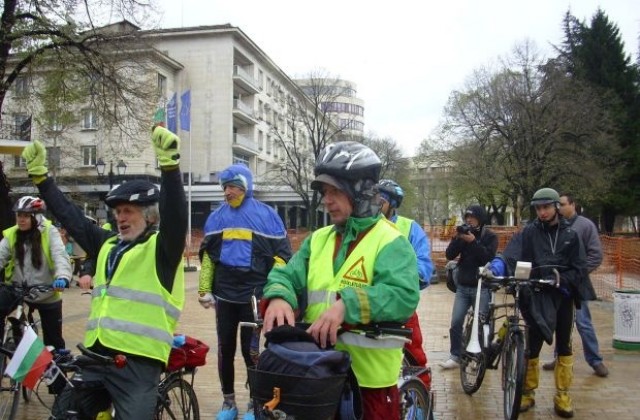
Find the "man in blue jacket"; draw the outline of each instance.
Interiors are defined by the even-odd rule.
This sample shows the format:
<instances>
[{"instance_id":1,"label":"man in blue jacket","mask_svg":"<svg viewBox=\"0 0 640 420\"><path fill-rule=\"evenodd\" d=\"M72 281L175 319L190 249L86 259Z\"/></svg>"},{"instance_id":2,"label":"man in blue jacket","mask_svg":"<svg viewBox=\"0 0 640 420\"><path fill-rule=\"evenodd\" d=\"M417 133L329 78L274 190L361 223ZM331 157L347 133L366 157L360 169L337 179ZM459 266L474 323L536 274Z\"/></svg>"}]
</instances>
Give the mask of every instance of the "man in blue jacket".
<instances>
[{"instance_id":1,"label":"man in blue jacket","mask_svg":"<svg viewBox=\"0 0 640 420\"><path fill-rule=\"evenodd\" d=\"M202 264L199 283L199 302L204 308L215 307L218 339L218 369L223 395L223 405L217 416L218 420L235 419L238 413L235 401L234 382L234 361L238 323L242 321L254 321L251 297L260 298L269 272L274 265L285 265L292 253L282 220L271 207L253 198L253 180L249 168L241 164L233 164L220 174L220 181L224 191L225 202L207 218L204 228L204 237L199 253ZM247 367L253 367L257 362L260 331L246 328L241 331L241 351ZM254 419L251 406L243 419Z\"/></svg>"}]
</instances>

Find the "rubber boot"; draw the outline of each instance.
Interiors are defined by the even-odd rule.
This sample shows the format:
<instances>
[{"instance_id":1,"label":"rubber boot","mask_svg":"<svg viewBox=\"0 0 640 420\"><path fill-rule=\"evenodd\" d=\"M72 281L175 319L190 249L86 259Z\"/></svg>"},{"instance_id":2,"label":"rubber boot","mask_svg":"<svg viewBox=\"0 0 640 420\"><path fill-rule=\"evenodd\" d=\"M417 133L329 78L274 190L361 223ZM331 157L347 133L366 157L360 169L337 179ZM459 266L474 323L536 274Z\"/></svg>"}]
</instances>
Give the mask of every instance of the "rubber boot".
<instances>
[{"instance_id":1,"label":"rubber boot","mask_svg":"<svg viewBox=\"0 0 640 420\"><path fill-rule=\"evenodd\" d=\"M556 394L554 398L554 410L557 415L564 418L570 418L574 416L571 397L570 397L568 392L573 380L573 362L574 358L571 354L570 356L558 356L556 366L554 372L556 388Z\"/></svg>"},{"instance_id":2,"label":"rubber boot","mask_svg":"<svg viewBox=\"0 0 640 420\"><path fill-rule=\"evenodd\" d=\"M523 392L522 398L521 399L520 412L526 412L535 405L535 391L539 384L539 357L528 361Z\"/></svg>"}]
</instances>

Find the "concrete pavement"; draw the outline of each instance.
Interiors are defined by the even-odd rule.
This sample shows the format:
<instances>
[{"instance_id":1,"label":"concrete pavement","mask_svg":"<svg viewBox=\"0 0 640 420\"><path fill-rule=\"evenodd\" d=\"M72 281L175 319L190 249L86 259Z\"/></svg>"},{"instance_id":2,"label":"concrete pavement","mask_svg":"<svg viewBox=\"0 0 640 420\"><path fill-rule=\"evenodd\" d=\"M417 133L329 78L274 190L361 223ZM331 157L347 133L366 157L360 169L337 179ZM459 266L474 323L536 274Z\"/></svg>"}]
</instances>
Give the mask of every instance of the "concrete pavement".
<instances>
[{"instance_id":1,"label":"concrete pavement","mask_svg":"<svg viewBox=\"0 0 640 420\"><path fill-rule=\"evenodd\" d=\"M601 351L611 374L606 378L597 377L584 360L579 335L574 333L574 347L576 356L574 384L570 390L574 400L575 419L613 417L617 420L640 419L640 405L637 394L637 379L640 375L640 353L620 350L612 348L613 324L613 303L593 302L590 307L600 342ZM423 292L418 310L429 361L433 371L433 386L436 392L436 419L491 419L502 418L502 393L499 371L488 371L480 391L469 397L461 389L458 370L442 371L437 364L448 357L449 341L448 334L453 296L442 282L431 286ZM215 314L213 310L205 310L197 303L197 272L188 272L186 276L187 300L178 331L198 338L209 344L212 349L208 356L208 364L200 368L196 376L195 385L202 419L213 419L221 403L221 395L216 366ZM82 294L80 288L72 287L64 293L64 332L68 347L73 349L82 339L84 326L88 312L90 296ZM521 414L520 419L546 419L557 418L553 412L553 400L554 388L552 372L542 372L534 410ZM235 359L236 373L236 392L241 416L248 401L248 392L245 388L246 374L239 348ZM36 400L28 404L21 404L19 420L47 419L47 410ZM544 362L552 357L552 349L545 345L541 358ZM42 386L39 393L46 404L50 404L51 398L47 393L46 387Z\"/></svg>"}]
</instances>

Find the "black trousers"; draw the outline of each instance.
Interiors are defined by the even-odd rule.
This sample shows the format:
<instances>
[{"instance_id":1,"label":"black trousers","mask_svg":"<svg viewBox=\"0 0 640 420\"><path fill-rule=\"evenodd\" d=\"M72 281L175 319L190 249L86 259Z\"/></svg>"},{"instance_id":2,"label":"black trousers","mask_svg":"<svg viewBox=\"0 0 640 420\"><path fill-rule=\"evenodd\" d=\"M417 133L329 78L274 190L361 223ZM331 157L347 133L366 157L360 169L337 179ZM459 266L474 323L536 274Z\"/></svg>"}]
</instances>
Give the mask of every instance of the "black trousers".
<instances>
[{"instance_id":1,"label":"black trousers","mask_svg":"<svg viewBox=\"0 0 640 420\"><path fill-rule=\"evenodd\" d=\"M234 303L216 299L216 323L218 339L218 371L223 394L230 394L234 393L234 382L235 378L234 365L234 360L237 344L238 325L240 321L252 322L254 321L252 308L250 303ZM240 335L241 352L247 367L252 367L256 365L259 352L259 347L260 331L249 328L241 328Z\"/></svg>"},{"instance_id":2,"label":"black trousers","mask_svg":"<svg viewBox=\"0 0 640 420\"><path fill-rule=\"evenodd\" d=\"M574 322L574 306L573 299L564 297L557 309L556 314L556 320L555 339L557 352L559 356L567 356L572 355L572 333ZM530 326L529 331L529 357L532 359L539 357L544 339L538 328Z\"/></svg>"}]
</instances>

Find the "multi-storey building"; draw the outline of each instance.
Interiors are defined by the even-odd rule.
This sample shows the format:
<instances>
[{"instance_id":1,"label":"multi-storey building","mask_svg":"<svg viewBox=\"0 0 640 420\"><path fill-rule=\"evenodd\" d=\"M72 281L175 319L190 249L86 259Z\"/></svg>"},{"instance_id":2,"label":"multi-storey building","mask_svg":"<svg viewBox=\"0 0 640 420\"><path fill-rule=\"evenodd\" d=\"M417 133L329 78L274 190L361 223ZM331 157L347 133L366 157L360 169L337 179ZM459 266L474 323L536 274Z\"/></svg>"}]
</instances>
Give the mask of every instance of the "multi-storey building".
<instances>
[{"instance_id":1,"label":"multi-storey building","mask_svg":"<svg viewBox=\"0 0 640 420\"><path fill-rule=\"evenodd\" d=\"M255 175L255 197L275 207L288 226L296 227L301 218L300 197L290 189L274 181L284 160L284 151L276 140L276 129L280 138L293 134L285 123L288 104L292 98L306 98L299 86L292 80L239 28L229 25L221 25L142 31L127 22L112 25L117 29L133 30L147 42L156 76L152 78L157 85L159 106L167 107L169 118L182 110L180 98L186 91L190 92L190 126L188 132L178 125L178 133L181 138L181 165L185 178L185 186L191 199L192 228L202 227L207 216L223 199L217 176L229 164L241 162L247 164ZM159 171L149 144L149 131L140 132L136 139L128 139L138 147L119 154L111 153L104 145L106 134L101 132L101 122L90 108L79 108L79 123L67 128L66 135L74 140L55 145L59 150L56 174L59 184L91 212L99 217L103 215L103 206L100 202L112 184L138 177L158 180ZM5 169L12 184L19 185L25 171L19 157L4 156ZM8 96L4 111L13 115L18 125L29 116L16 99ZM55 129L34 125L32 135L43 140L50 149L54 146ZM98 177L96 163L105 163L110 177ZM17 193L31 191L25 182L24 187L14 188ZM24 87L15 84L14 96ZM149 125L155 110L149 108ZM125 166L126 175L115 174ZM177 104L170 101L176 94Z\"/></svg>"},{"instance_id":2,"label":"multi-storey building","mask_svg":"<svg viewBox=\"0 0 640 420\"><path fill-rule=\"evenodd\" d=\"M357 87L355 83L348 80L323 78L325 79L296 79L295 82L310 96L314 96L320 99L323 111L334 117L340 130L340 139L345 140L361 140L364 135L364 101L357 96Z\"/></svg>"}]
</instances>

